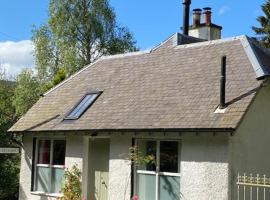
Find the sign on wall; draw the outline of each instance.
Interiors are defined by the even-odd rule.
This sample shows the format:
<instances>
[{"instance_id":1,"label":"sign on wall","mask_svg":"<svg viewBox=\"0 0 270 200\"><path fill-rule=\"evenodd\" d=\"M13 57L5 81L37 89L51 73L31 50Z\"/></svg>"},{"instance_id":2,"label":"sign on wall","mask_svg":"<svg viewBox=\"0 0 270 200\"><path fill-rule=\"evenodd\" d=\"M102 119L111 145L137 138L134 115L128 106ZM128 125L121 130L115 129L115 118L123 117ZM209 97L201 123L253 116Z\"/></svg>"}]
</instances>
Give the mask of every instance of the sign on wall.
<instances>
[{"instance_id":1,"label":"sign on wall","mask_svg":"<svg viewBox=\"0 0 270 200\"><path fill-rule=\"evenodd\" d=\"M14 147L10 147L6 148L0 147L0 154L16 154L20 153L20 148Z\"/></svg>"}]
</instances>

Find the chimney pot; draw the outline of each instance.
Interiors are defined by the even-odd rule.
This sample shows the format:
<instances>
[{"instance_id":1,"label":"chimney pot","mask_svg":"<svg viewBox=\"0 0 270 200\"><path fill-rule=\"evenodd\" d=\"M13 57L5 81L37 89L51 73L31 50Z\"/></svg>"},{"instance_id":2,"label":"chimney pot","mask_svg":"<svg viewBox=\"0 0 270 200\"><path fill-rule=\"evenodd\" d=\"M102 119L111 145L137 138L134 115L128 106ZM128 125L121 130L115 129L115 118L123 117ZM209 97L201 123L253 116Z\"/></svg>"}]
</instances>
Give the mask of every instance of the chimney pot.
<instances>
[{"instance_id":1,"label":"chimney pot","mask_svg":"<svg viewBox=\"0 0 270 200\"><path fill-rule=\"evenodd\" d=\"M201 23L201 18L202 10L200 9L194 9L193 12L193 28L197 28Z\"/></svg>"},{"instance_id":2,"label":"chimney pot","mask_svg":"<svg viewBox=\"0 0 270 200\"><path fill-rule=\"evenodd\" d=\"M204 12L205 13L203 13L205 17L205 21L206 25L211 25L211 22L212 18L211 20L212 14L211 10L213 10L209 7L205 7L204 9L203 7Z\"/></svg>"}]
</instances>

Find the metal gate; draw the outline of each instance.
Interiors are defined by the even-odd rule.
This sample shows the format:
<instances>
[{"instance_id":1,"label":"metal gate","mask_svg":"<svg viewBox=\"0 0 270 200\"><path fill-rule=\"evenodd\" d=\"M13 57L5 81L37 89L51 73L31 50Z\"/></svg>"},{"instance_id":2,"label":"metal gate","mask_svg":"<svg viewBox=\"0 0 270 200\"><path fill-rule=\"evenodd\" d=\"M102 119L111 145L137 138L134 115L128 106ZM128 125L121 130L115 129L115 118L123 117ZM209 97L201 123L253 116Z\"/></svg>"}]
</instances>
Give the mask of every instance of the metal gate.
<instances>
[{"instance_id":1,"label":"metal gate","mask_svg":"<svg viewBox=\"0 0 270 200\"><path fill-rule=\"evenodd\" d=\"M255 175L251 174L248 175L244 173L243 175L238 174L237 179L236 185L237 185L237 191L236 197L237 195L237 200L270 200L270 178L266 177L266 175L261 176L258 174Z\"/></svg>"}]
</instances>

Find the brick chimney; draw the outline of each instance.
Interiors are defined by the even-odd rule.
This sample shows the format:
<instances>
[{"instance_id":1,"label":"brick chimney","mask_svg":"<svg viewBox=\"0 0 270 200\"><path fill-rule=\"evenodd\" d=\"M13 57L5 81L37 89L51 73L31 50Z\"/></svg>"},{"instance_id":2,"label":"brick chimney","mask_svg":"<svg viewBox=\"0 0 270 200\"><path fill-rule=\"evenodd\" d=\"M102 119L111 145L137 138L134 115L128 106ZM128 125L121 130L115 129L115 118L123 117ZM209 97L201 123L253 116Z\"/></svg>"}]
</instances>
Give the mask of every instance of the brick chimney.
<instances>
[{"instance_id":1,"label":"brick chimney","mask_svg":"<svg viewBox=\"0 0 270 200\"><path fill-rule=\"evenodd\" d=\"M203 8L203 13L204 21L205 22L201 23L201 18L202 10L200 9L194 9L193 12L193 22L192 26L189 27L189 35L195 37L206 40L214 40L221 39L221 33L222 27L218 25L212 23L212 9L209 7L205 7L207 8Z\"/></svg>"}]
</instances>

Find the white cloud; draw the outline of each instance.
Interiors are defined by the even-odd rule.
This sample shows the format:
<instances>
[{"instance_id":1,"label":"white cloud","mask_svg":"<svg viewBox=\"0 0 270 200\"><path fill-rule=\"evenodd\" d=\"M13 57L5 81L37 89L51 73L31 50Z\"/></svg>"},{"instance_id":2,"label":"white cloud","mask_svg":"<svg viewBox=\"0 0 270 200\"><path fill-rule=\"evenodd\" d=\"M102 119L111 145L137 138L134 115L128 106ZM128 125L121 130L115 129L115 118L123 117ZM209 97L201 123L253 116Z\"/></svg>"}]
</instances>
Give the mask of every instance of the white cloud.
<instances>
[{"instance_id":1,"label":"white cloud","mask_svg":"<svg viewBox=\"0 0 270 200\"><path fill-rule=\"evenodd\" d=\"M24 68L33 68L34 66L34 57L33 55L34 51L34 47L31 41L29 40L25 40L16 42L10 41L0 42L0 65L4 67L9 75L14 76L19 73Z\"/></svg>"},{"instance_id":2,"label":"white cloud","mask_svg":"<svg viewBox=\"0 0 270 200\"><path fill-rule=\"evenodd\" d=\"M220 8L218 13L220 16L225 14L230 11L230 7L225 5L226 6L223 6Z\"/></svg>"}]
</instances>

